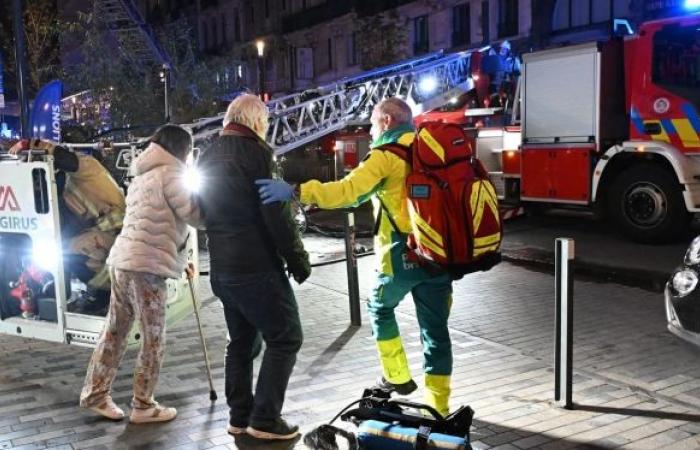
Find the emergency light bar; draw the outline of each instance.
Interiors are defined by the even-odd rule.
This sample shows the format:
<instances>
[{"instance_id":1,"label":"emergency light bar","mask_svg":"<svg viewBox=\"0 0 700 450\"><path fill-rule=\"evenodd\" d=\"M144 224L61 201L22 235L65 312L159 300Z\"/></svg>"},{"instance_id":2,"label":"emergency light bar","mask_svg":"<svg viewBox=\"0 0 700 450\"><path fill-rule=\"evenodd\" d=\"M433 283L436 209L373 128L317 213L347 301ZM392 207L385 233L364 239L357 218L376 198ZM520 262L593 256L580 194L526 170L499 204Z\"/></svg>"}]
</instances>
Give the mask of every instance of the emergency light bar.
<instances>
[{"instance_id":1,"label":"emergency light bar","mask_svg":"<svg viewBox=\"0 0 700 450\"><path fill-rule=\"evenodd\" d=\"M613 34L617 36L631 35L635 34L633 28L630 23L628 19L615 18L613 21ZM700 0L697 0L699 3L700 5Z\"/></svg>"}]
</instances>

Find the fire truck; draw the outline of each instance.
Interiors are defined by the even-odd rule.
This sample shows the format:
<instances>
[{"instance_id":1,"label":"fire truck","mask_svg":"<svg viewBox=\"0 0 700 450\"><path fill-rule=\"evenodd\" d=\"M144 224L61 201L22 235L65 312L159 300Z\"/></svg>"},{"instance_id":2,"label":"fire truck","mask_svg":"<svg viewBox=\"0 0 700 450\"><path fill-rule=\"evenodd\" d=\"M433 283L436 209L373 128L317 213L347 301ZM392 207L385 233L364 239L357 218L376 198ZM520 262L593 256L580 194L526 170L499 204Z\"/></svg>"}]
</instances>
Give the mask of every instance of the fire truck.
<instances>
[{"instance_id":1,"label":"fire truck","mask_svg":"<svg viewBox=\"0 0 700 450\"><path fill-rule=\"evenodd\" d=\"M69 270L64 251L66 243L62 241L60 211L53 157L38 151L30 151L30 155L19 157L0 152L0 333L81 346L94 346L104 325L105 316L97 312L91 313L73 311L67 306L86 290L85 281ZM181 279L167 281L168 296L166 311L167 322L171 324L189 314L194 308L185 274ZM131 163L143 147L142 143L113 144L118 153L117 164L119 170L129 171ZM198 267L197 232L192 228L186 248L188 259ZM139 341L138 325L130 333L130 342ZM74 151L86 151L97 144L72 146ZM195 284L199 277L195 274Z\"/></svg>"},{"instance_id":2,"label":"fire truck","mask_svg":"<svg viewBox=\"0 0 700 450\"><path fill-rule=\"evenodd\" d=\"M624 237L641 242L662 242L677 238L689 225L693 214L700 211L700 61L700 14L643 23L635 35L603 42L592 42L529 53L522 56L522 73L518 80L512 118L506 125L491 126L486 122L472 128L477 156L483 161L496 185L500 199L507 204L550 206L587 209L609 220ZM440 118L438 110L428 113L428 118L464 123L476 111L464 106L461 115Z\"/></svg>"}]
</instances>

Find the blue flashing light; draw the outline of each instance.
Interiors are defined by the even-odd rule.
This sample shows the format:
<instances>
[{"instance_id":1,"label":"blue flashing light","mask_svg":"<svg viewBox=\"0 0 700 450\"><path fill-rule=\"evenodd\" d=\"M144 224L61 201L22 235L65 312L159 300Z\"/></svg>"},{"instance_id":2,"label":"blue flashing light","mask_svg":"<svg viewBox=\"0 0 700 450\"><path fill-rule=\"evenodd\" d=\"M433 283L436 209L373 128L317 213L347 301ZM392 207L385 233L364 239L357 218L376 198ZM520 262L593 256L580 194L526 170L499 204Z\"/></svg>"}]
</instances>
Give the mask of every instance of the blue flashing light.
<instances>
[{"instance_id":1,"label":"blue flashing light","mask_svg":"<svg viewBox=\"0 0 700 450\"><path fill-rule=\"evenodd\" d=\"M613 34L620 36L629 35L633 35L634 33L633 28L628 19L624 19L616 18L613 21Z\"/></svg>"},{"instance_id":2,"label":"blue flashing light","mask_svg":"<svg viewBox=\"0 0 700 450\"><path fill-rule=\"evenodd\" d=\"M684 7L689 10L691 10L700 9L700 0L685 0Z\"/></svg>"}]
</instances>

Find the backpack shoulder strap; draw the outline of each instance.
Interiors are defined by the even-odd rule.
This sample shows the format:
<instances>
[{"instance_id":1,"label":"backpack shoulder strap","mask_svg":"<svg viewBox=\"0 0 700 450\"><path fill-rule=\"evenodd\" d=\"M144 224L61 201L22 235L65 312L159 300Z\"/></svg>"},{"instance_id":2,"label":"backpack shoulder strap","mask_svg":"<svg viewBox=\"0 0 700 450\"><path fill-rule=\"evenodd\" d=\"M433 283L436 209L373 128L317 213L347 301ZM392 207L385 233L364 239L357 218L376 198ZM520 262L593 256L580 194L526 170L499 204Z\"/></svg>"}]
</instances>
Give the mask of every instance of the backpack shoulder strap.
<instances>
[{"instance_id":1,"label":"backpack shoulder strap","mask_svg":"<svg viewBox=\"0 0 700 450\"><path fill-rule=\"evenodd\" d=\"M386 151L392 153L408 163L410 165L412 165L412 146L406 146L396 143L387 143L374 148L373 150L377 150Z\"/></svg>"},{"instance_id":2,"label":"backpack shoulder strap","mask_svg":"<svg viewBox=\"0 0 700 450\"><path fill-rule=\"evenodd\" d=\"M397 233L401 234L401 232L382 199L377 195L377 199L379 200L381 207L376 218L373 233L375 236L378 233L382 215L385 214L393 228Z\"/></svg>"},{"instance_id":3,"label":"backpack shoulder strap","mask_svg":"<svg viewBox=\"0 0 700 450\"><path fill-rule=\"evenodd\" d=\"M412 164L412 147L394 143L387 143L374 148L372 150L386 151L394 154L406 162L410 165ZM401 233L401 232L386 206L380 197L377 196L381 206L376 219L373 234L377 235L378 232L382 214L385 213L393 228L397 233Z\"/></svg>"}]
</instances>

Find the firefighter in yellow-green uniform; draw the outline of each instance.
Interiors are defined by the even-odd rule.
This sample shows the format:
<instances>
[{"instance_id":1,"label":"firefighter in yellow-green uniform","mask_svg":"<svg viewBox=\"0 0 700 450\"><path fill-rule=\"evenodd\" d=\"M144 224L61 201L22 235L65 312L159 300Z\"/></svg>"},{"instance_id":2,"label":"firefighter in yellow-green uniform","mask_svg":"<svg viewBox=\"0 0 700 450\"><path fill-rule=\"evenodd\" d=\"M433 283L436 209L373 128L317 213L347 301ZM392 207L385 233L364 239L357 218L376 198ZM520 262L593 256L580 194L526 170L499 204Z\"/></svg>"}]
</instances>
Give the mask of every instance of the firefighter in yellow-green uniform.
<instances>
[{"instance_id":1,"label":"firefighter in yellow-green uniform","mask_svg":"<svg viewBox=\"0 0 700 450\"><path fill-rule=\"evenodd\" d=\"M371 199L379 222L378 232L375 238L375 252L379 259L377 279L368 304L368 308L380 358L383 375L378 382L379 387L405 395L414 391L417 387L411 376L394 311L402 299L410 292L414 299L423 348L425 377L425 401L444 415L449 412L450 379L452 368L452 349L447 324L450 310L452 289L450 276L446 273L431 273L406 258L406 241L410 228L406 195L405 180L410 171L410 166L395 154L377 148L386 144L411 145L415 136L410 106L398 98L388 98L375 107L371 119L372 150L361 164L340 181L324 183L314 180L299 185L298 192L301 202L327 209L355 206ZM291 200L296 188L280 180L257 180L263 203Z\"/></svg>"},{"instance_id":2,"label":"firefighter in yellow-green uniform","mask_svg":"<svg viewBox=\"0 0 700 450\"><path fill-rule=\"evenodd\" d=\"M10 154L17 154L26 149L43 150L54 158L54 167L58 170L57 181L62 238L65 243L66 264L72 275L86 283L87 289L84 293L85 301L70 302L67 309L71 312L94 313L100 311L105 313L109 300L110 284L109 271L105 261L122 225L126 206L124 193L106 168L94 156L75 153L66 146L42 139L20 140L8 150Z\"/></svg>"}]
</instances>

